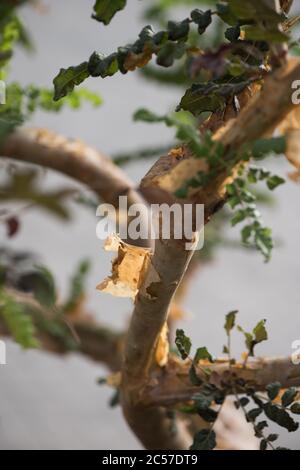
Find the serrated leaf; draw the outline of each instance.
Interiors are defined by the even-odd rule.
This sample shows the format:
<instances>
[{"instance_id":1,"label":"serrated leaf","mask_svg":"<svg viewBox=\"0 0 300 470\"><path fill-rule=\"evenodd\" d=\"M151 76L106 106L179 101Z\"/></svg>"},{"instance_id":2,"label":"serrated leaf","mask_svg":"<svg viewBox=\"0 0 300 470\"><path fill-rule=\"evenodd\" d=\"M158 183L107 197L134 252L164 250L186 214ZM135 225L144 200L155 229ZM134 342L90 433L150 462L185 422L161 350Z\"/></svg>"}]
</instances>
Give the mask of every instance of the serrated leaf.
<instances>
[{"instance_id":1,"label":"serrated leaf","mask_svg":"<svg viewBox=\"0 0 300 470\"><path fill-rule=\"evenodd\" d=\"M192 344L190 338L186 336L183 330L181 329L177 329L176 332L176 336L175 343L179 351L180 355L183 360L187 358L189 355L191 348Z\"/></svg>"},{"instance_id":2,"label":"serrated leaf","mask_svg":"<svg viewBox=\"0 0 300 470\"><path fill-rule=\"evenodd\" d=\"M269 402L264 407L264 411L267 417L272 421L276 423L280 426L286 428L289 432L293 432L297 430L299 426L299 424L294 421L290 416L287 411Z\"/></svg>"},{"instance_id":3,"label":"serrated leaf","mask_svg":"<svg viewBox=\"0 0 300 470\"><path fill-rule=\"evenodd\" d=\"M89 77L88 62L84 62L77 66L72 66L66 69L61 68L59 74L55 77L53 81L54 87L54 101L57 101L73 91L75 86L80 84Z\"/></svg>"},{"instance_id":4,"label":"serrated leaf","mask_svg":"<svg viewBox=\"0 0 300 470\"><path fill-rule=\"evenodd\" d=\"M200 360L207 360L212 363L214 362L214 360L212 356L208 351L206 347L201 347L199 348L198 348L195 354L193 361L196 365Z\"/></svg>"},{"instance_id":5,"label":"serrated leaf","mask_svg":"<svg viewBox=\"0 0 300 470\"><path fill-rule=\"evenodd\" d=\"M262 342L268 339L268 335L265 327L266 321L267 320L261 320L255 327L253 330L253 334L256 342L257 344Z\"/></svg>"},{"instance_id":6,"label":"serrated leaf","mask_svg":"<svg viewBox=\"0 0 300 470\"><path fill-rule=\"evenodd\" d=\"M95 13L91 16L98 21L104 23L102 24L108 25L117 12L125 8L126 4L126 0L97 0L93 8Z\"/></svg>"},{"instance_id":7,"label":"serrated leaf","mask_svg":"<svg viewBox=\"0 0 300 470\"><path fill-rule=\"evenodd\" d=\"M228 336L233 328L234 328L235 324L236 316L238 312L238 310L235 310L230 312L226 315L226 319L225 323L224 328L227 334Z\"/></svg>"},{"instance_id":8,"label":"serrated leaf","mask_svg":"<svg viewBox=\"0 0 300 470\"><path fill-rule=\"evenodd\" d=\"M173 41L177 41L183 39L185 39L189 33L190 27L189 20L187 19L179 22L171 21L168 22L168 26L167 28L169 36L169 39Z\"/></svg>"},{"instance_id":9,"label":"serrated leaf","mask_svg":"<svg viewBox=\"0 0 300 470\"><path fill-rule=\"evenodd\" d=\"M186 92L182 98L178 107L177 110L183 109L189 111L196 116L207 111L214 112L224 108L227 98L240 93L252 82L250 81L243 81L235 83L225 83L221 84L212 82L197 84L193 84Z\"/></svg>"}]
</instances>

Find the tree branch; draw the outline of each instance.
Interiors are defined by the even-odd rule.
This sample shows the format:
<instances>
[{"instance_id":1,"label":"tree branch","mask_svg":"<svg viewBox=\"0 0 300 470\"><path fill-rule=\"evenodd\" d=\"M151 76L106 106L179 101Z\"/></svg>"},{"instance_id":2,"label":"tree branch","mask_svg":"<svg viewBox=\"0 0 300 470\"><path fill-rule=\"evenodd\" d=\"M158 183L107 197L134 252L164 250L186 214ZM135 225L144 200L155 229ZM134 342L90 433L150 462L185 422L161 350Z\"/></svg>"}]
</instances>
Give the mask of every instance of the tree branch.
<instances>
[{"instance_id":1,"label":"tree branch","mask_svg":"<svg viewBox=\"0 0 300 470\"><path fill-rule=\"evenodd\" d=\"M287 388L293 386L300 387L300 364L294 365L290 356L285 358L256 358L249 362L246 367L239 363L229 366L228 361L220 361L209 365L205 365L205 368L209 368L212 373L208 376L200 365L197 368L197 375L204 382L218 385L223 382L229 384L232 379L242 379L258 391L265 390L267 385L273 382L280 382L283 388ZM164 370L160 370L152 376L151 380L140 397L144 404L149 407L158 406L173 406L191 400L194 394L199 392L199 387L192 385L189 377L190 361L181 362L177 357L172 356L169 361L167 366Z\"/></svg>"},{"instance_id":2,"label":"tree branch","mask_svg":"<svg viewBox=\"0 0 300 470\"><path fill-rule=\"evenodd\" d=\"M280 68L274 73L268 76L263 87L250 101L236 118L231 120L215 134L214 139L221 142L225 148L224 158L229 166L233 164L239 165L237 158L237 152L243 145L251 142L273 131L277 126L295 106L292 101L293 90L292 83L300 78L300 58L296 59L290 59L286 65ZM160 199L168 199L171 203L176 201L174 194L176 190L180 188L200 171L208 172L206 159L195 158L186 146L182 150L182 157L178 160L171 154L161 157L153 166L141 182L141 190L147 200L155 202ZM221 208L226 199L226 186L232 179L227 170L223 170L205 186L198 188L191 189L189 195L189 202L204 204L206 221Z\"/></svg>"},{"instance_id":3,"label":"tree branch","mask_svg":"<svg viewBox=\"0 0 300 470\"><path fill-rule=\"evenodd\" d=\"M61 354L66 354L72 352L77 352L92 359L104 363L111 371L119 371L121 366L124 336L124 334L113 331L96 323L91 315L86 314L83 310L75 318L72 314L66 315L60 315L54 310L47 310L34 300L32 296L12 289L5 290L19 303L25 308L27 314L31 316L37 331L37 338L40 342L41 349L54 353ZM9 331L0 315L0 335L9 336Z\"/></svg>"},{"instance_id":4,"label":"tree branch","mask_svg":"<svg viewBox=\"0 0 300 470\"><path fill-rule=\"evenodd\" d=\"M149 377L150 367L161 329L168 316L171 301L191 259L192 253L185 250L185 243L172 240L157 240L151 265L137 296L126 342L122 379L122 401L124 413L131 428L147 448L157 448L156 436L146 428L140 401L146 381ZM224 158L232 158L243 144L253 141L273 129L293 108L291 97L293 91L292 84L300 75L300 59L290 61L288 66L284 66L267 78L263 88L251 101L235 120L229 122L225 129L218 132L214 139L221 140L227 151ZM158 160L142 181L141 186L147 199L175 201L174 192L199 171L208 171L207 164L204 160L194 158L186 147L183 159L178 161L170 154ZM226 197L226 185L228 181L227 171L221 173L208 185L203 188L197 188L190 196L190 201L205 204L206 221L222 206ZM152 420L149 429L166 429L165 419L160 412L160 408L152 407L152 414L147 412L147 419ZM178 436L173 448L184 449L186 438L182 434L182 440ZM170 432L161 437L161 448L165 449L170 441Z\"/></svg>"},{"instance_id":5,"label":"tree branch","mask_svg":"<svg viewBox=\"0 0 300 470\"><path fill-rule=\"evenodd\" d=\"M118 206L118 195L127 195L130 203L140 203L143 199L135 190L133 184L122 171L104 155L80 141L76 140L68 140L61 136L44 129L21 129L8 136L0 150L0 155L6 157L52 169L68 176L86 185L102 199L106 202Z\"/></svg>"}]
</instances>

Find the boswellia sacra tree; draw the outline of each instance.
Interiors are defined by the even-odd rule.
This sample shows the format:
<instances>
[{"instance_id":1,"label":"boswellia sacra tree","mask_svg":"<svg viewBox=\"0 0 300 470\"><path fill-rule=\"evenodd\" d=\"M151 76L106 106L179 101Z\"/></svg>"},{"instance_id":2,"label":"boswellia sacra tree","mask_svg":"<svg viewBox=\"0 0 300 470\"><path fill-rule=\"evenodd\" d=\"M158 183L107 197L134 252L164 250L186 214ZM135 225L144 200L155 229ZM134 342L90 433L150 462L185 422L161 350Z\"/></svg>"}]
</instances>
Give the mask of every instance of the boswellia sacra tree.
<instances>
[{"instance_id":1,"label":"boswellia sacra tree","mask_svg":"<svg viewBox=\"0 0 300 470\"><path fill-rule=\"evenodd\" d=\"M127 332L120 333L103 326L86 313L84 298L89 263L83 260L71 280L69 296L63 300L58 295L53 276L47 267L37 264L33 255L0 248L0 331L2 336L10 336L24 348L40 348L60 354L75 351L104 363L112 372L100 382L115 389L112 403L121 407L128 426L146 449L189 450L237 449L244 448L237 431L245 422L252 449L281 450L278 438L268 427L274 423L290 432L298 432L300 363L297 357L256 357L260 343L269 339L264 318L246 332L239 324L238 310L225 312L223 357L215 358L204 344L195 348L182 329L175 329L184 288L199 265L209 261L216 246L225 240L223 233L227 226L240 226L242 245L270 263L273 247L272 228L265 225L258 208L286 179L264 168L264 159L287 158L294 168L289 177L297 182L300 178L300 44L295 33L300 16L292 15L293 0L143 0L145 25L138 36L107 55L94 51L79 64L65 64L65 68L53 71L53 88L47 90L35 83L24 86L10 80L10 63L16 45L31 49L30 36L19 15L19 7L34 2L23 0L1 0L0 5L0 156L6 163L0 189L1 219L9 238L18 233L22 211L13 211L11 202L20 201L28 211L33 205L60 219L68 220L67 200L73 199L89 211L104 203L116 209L117 223L130 219L120 205L120 197L126 198L128 212L134 203L144 206L140 226L149 219L151 205L192 207L190 236L175 237L175 225L185 229L185 218L170 218L168 237L162 229L163 215L158 219L158 233L136 238L130 234L122 238L112 231L105 242L106 250L116 252L111 274L98 285L99 290L113 295L132 298L134 306ZM45 129L31 129L22 125L38 110L58 113L66 106L76 109L85 101L98 108L103 100L82 85L89 76L100 82L114 75L138 73L158 86L167 85L177 87L178 101L171 112L158 115L154 109L139 108L134 115L134 120L174 127L174 143L107 158L82 142L72 141ZM91 16L104 30L126 6L126 0L96 0ZM46 190L41 183L38 166L59 172L76 180L74 189ZM156 161L137 186L123 170L129 162L155 156ZM235 359L230 340L235 332L245 338L245 350L241 360ZM237 428L236 439L226 440L221 422L232 412L231 428ZM197 243L205 224L204 248L197 251ZM197 224L195 207L203 207L203 222ZM88 188L92 196L87 197L78 191L78 183Z\"/></svg>"}]
</instances>

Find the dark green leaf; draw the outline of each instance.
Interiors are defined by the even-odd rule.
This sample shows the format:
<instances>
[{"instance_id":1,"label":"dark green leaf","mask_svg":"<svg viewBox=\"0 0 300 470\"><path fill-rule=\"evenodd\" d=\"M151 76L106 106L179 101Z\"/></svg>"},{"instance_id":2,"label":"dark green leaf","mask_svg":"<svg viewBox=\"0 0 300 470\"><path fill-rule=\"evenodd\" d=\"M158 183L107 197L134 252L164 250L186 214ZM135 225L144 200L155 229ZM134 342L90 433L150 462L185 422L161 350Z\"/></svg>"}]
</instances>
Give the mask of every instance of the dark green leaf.
<instances>
[{"instance_id":1,"label":"dark green leaf","mask_svg":"<svg viewBox=\"0 0 300 470\"><path fill-rule=\"evenodd\" d=\"M295 414L300 414L300 403L294 403L291 407L291 412Z\"/></svg>"},{"instance_id":2,"label":"dark green leaf","mask_svg":"<svg viewBox=\"0 0 300 470\"><path fill-rule=\"evenodd\" d=\"M241 32L241 30L239 26L229 27L225 32L225 38L227 39L231 42L235 42L239 39Z\"/></svg>"},{"instance_id":3,"label":"dark green leaf","mask_svg":"<svg viewBox=\"0 0 300 470\"><path fill-rule=\"evenodd\" d=\"M18 288L23 291L32 293L38 302L45 307L49 308L54 306L56 301L56 293L55 282L53 277L50 271L46 268L42 266L36 266L34 271L26 272L19 277L18 282Z\"/></svg>"},{"instance_id":4,"label":"dark green leaf","mask_svg":"<svg viewBox=\"0 0 300 470\"><path fill-rule=\"evenodd\" d=\"M260 443L260 450L263 451L267 450L268 441L264 439L262 439Z\"/></svg>"},{"instance_id":5,"label":"dark green leaf","mask_svg":"<svg viewBox=\"0 0 300 470\"><path fill-rule=\"evenodd\" d=\"M200 417L204 420L209 423L214 423L216 420L218 416L218 413L214 410L210 408L206 409L198 409L198 413Z\"/></svg>"},{"instance_id":6,"label":"dark green leaf","mask_svg":"<svg viewBox=\"0 0 300 470\"><path fill-rule=\"evenodd\" d=\"M270 400L274 400L278 395L282 386L279 382L275 382L270 384L269 383L266 388L267 393Z\"/></svg>"},{"instance_id":7,"label":"dark green leaf","mask_svg":"<svg viewBox=\"0 0 300 470\"><path fill-rule=\"evenodd\" d=\"M216 446L216 435L214 431L209 429L203 429L195 434L193 443L191 447L190 446L190 450L213 450Z\"/></svg>"},{"instance_id":8,"label":"dark green leaf","mask_svg":"<svg viewBox=\"0 0 300 470\"><path fill-rule=\"evenodd\" d=\"M285 391L281 398L282 405L285 407L287 407L292 404L295 400L298 394L298 390L295 388L290 388Z\"/></svg>"},{"instance_id":9,"label":"dark green leaf","mask_svg":"<svg viewBox=\"0 0 300 470\"><path fill-rule=\"evenodd\" d=\"M53 81L54 87L54 101L57 101L65 96L71 92L72 92L75 86L81 84L85 79L89 77L88 62L84 62L77 66L72 66L67 69L62 68L58 74Z\"/></svg>"},{"instance_id":10,"label":"dark green leaf","mask_svg":"<svg viewBox=\"0 0 300 470\"><path fill-rule=\"evenodd\" d=\"M169 20L167 30L168 28L169 39L173 41L177 41L182 39L186 39L190 29L189 20L184 20L180 22L170 21Z\"/></svg>"},{"instance_id":11,"label":"dark green leaf","mask_svg":"<svg viewBox=\"0 0 300 470\"><path fill-rule=\"evenodd\" d=\"M198 31L200 35L204 33L209 25L211 24L212 20L212 15L211 10L209 10L204 12L199 9L196 9L191 12L191 18L194 23L198 25Z\"/></svg>"},{"instance_id":12,"label":"dark green leaf","mask_svg":"<svg viewBox=\"0 0 300 470\"><path fill-rule=\"evenodd\" d=\"M186 359L189 355L191 348L192 344L190 338L186 336L183 330L181 329L177 329L176 332L176 336L175 343L179 351L180 355L182 359Z\"/></svg>"},{"instance_id":13,"label":"dark green leaf","mask_svg":"<svg viewBox=\"0 0 300 470\"><path fill-rule=\"evenodd\" d=\"M272 175L274 176L270 176L267 180L267 185L270 190L274 190L275 189L280 185L284 184L285 182L286 181L282 178L276 175Z\"/></svg>"},{"instance_id":14,"label":"dark green leaf","mask_svg":"<svg viewBox=\"0 0 300 470\"><path fill-rule=\"evenodd\" d=\"M247 412L247 420L251 422L254 422L258 416L262 413L263 410L260 408L255 408Z\"/></svg>"},{"instance_id":15,"label":"dark green leaf","mask_svg":"<svg viewBox=\"0 0 300 470\"><path fill-rule=\"evenodd\" d=\"M123 9L126 5L126 0L96 0L96 2L94 6L94 11L93 18L100 22L101 22L106 25L109 24L112 19L117 12Z\"/></svg>"},{"instance_id":16,"label":"dark green leaf","mask_svg":"<svg viewBox=\"0 0 300 470\"><path fill-rule=\"evenodd\" d=\"M272 421L276 423L280 426L286 428L289 432L293 432L297 430L299 426L299 424L294 421L290 416L287 411L269 402L264 407L264 411L267 417Z\"/></svg>"}]
</instances>

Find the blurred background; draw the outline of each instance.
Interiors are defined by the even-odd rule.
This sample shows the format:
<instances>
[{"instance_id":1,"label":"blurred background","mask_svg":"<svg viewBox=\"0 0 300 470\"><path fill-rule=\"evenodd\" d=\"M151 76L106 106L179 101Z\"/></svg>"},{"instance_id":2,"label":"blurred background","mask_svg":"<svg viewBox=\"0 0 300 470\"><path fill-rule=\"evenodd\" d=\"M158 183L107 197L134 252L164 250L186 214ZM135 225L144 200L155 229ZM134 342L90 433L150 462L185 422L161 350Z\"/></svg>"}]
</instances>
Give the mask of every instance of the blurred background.
<instances>
[{"instance_id":1,"label":"blurred background","mask_svg":"<svg viewBox=\"0 0 300 470\"><path fill-rule=\"evenodd\" d=\"M270 263L266 264L258 253L247 251L235 244L217 247L213 261L198 270L191 284L184 305L189 317L181 324L196 346L205 345L216 355L221 354L224 337L223 327L225 314L232 309L239 309L239 323L250 330L261 319L265 317L270 340L257 348L257 354L278 356L291 354L292 341L300 339L299 239L300 225L297 208L300 197L300 186L290 181L275 192L275 204L262 210L267 225L272 227L277 246ZM139 449L140 445L125 424L119 408L110 409L108 403L113 391L104 386L97 385L96 380L107 372L102 366L74 354L63 358L38 351L24 351L8 340L7 365L0 368L0 449ZM108 54L118 47L135 39L144 23L142 16L143 2L130 0L126 9L118 14L110 26L106 27L90 19L94 0L43 0L41 8L23 8L22 16L31 33L36 49L31 55L19 50L14 58L11 77L26 85L32 82L49 87L59 68L77 64L87 59L94 49ZM66 110L56 116L38 112L29 125L48 128L65 136L80 138L108 155L148 146L165 145L172 141L173 131L160 125L149 125L132 122L132 115L138 107L147 107L158 113L165 113L178 104L182 90L168 86L162 87L145 80L139 73L130 73L125 76L118 74L109 79L88 79L86 86L100 93L104 101L102 107L95 110L86 104L77 112ZM103 243L96 238L96 218L93 212L73 203L71 224L60 222L35 209L23 214L21 229L15 238L7 240L4 229L0 228L1 244L11 248L36 252L54 274L61 294L66 293L66 284L80 260L87 257L92 260L92 271L88 282L89 307L99 320L121 329L127 325L132 306L129 300L114 298L96 291L95 287L110 271L110 257L103 250ZM126 170L137 183L153 163L149 160L127 165ZM71 180L49 171L44 174L44 184L50 187L72 186ZM279 445L300 449L298 432L291 436L283 431ZM269 162L273 170L284 176L289 169L283 158ZM243 339L237 336L233 340L233 350L237 358L243 350ZM236 232L229 228L225 230L233 241L237 237Z\"/></svg>"}]
</instances>

